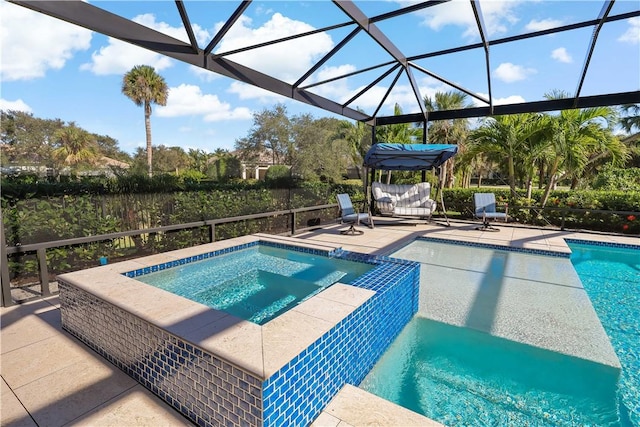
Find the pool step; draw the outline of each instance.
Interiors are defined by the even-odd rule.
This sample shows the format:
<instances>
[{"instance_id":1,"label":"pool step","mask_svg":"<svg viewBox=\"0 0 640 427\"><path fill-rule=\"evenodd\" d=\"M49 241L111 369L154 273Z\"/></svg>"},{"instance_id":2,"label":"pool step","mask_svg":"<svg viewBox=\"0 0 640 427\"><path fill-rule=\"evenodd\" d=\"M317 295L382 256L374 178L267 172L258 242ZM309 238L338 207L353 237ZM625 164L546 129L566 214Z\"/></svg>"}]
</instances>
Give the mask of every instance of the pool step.
<instances>
[{"instance_id":1,"label":"pool step","mask_svg":"<svg viewBox=\"0 0 640 427\"><path fill-rule=\"evenodd\" d=\"M416 427L444 427L444 425L372 394L348 384L343 387L311 425L311 427L336 427L343 424L355 426L370 425Z\"/></svg>"}]
</instances>

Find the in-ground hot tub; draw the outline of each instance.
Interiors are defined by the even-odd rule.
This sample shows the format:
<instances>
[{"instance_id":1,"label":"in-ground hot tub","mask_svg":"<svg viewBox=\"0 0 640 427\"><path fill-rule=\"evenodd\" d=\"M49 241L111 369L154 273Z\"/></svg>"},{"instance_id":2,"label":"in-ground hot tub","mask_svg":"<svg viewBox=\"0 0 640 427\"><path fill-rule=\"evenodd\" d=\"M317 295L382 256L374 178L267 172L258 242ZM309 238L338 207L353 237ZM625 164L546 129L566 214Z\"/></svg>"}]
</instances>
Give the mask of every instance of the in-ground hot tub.
<instances>
[{"instance_id":1,"label":"in-ground hot tub","mask_svg":"<svg viewBox=\"0 0 640 427\"><path fill-rule=\"evenodd\" d=\"M58 276L63 327L199 425L303 425L311 422L345 383L358 384L418 308L419 263L347 252L336 246L309 245L296 239L261 235L253 235L66 274ZM136 280L161 269L173 268L258 246L280 249L322 257L367 264L368 270L348 284L335 283L309 296L261 325Z\"/></svg>"},{"instance_id":2,"label":"in-ground hot tub","mask_svg":"<svg viewBox=\"0 0 640 427\"><path fill-rule=\"evenodd\" d=\"M202 258L188 264L164 263L152 269L151 273L140 275L138 271L126 272L127 277L134 277L143 282L160 288L200 303L261 325L281 314L337 282L348 284L372 269L375 265L362 262L351 261L316 253L281 247L264 242L214 257L205 252Z\"/></svg>"}]
</instances>

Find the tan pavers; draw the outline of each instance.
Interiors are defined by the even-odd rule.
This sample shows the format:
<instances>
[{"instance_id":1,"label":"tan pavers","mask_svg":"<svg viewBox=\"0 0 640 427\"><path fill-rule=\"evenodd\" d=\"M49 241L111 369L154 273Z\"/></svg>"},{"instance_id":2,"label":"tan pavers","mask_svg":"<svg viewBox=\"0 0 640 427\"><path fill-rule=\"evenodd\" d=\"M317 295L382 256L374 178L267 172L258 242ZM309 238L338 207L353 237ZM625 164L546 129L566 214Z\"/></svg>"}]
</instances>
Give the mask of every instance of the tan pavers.
<instances>
[{"instance_id":1,"label":"tan pavers","mask_svg":"<svg viewBox=\"0 0 640 427\"><path fill-rule=\"evenodd\" d=\"M441 427L441 424L414 412L396 405L356 387L346 384L328 405L318 419L312 426L320 427L325 420L331 420L324 413L354 426L378 426L431 427Z\"/></svg>"},{"instance_id":2,"label":"tan pavers","mask_svg":"<svg viewBox=\"0 0 640 427\"><path fill-rule=\"evenodd\" d=\"M70 422L68 426L106 427L123 426L147 426L151 427L162 426L192 426L193 424L176 412L171 409L162 401L140 385L136 386L108 401L94 410Z\"/></svg>"},{"instance_id":3,"label":"tan pavers","mask_svg":"<svg viewBox=\"0 0 640 427\"><path fill-rule=\"evenodd\" d=\"M15 389L38 379L51 373L52 365L57 369L61 369L79 362L88 357L92 357L88 348L64 332L53 334L48 338L16 349L2 355L1 375L9 385Z\"/></svg>"},{"instance_id":4,"label":"tan pavers","mask_svg":"<svg viewBox=\"0 0 640 427\"><path fill-rule=\"evenodd\" d=\"M262 327L263 341L262 350L264 354L264 368L265 378L270 377L302 351L331 329L335 323L317 318L298 311L290 310L268 322Z\"/></svg>"},{"instance_id":5,"label":"tan pavers","mask_svg":"<svg viewBox=\"0 0 640 427\"><path fill-rule=\"evenodd\" d=\"M2 394L1 426L36 426L35 420L41 426L73 425L122 426L190 425L187 420L118 369L60 329L59 297L52 297L1 310ZM376 221L376 229L361 228L366 232L360 236L346 236L338 233L345 226L336 224L320 230L303 233L292 238L363 253L388 254L420 236L562 251L569 251L564 238L640 245L638 236L609 235L601 233L579 233L545 229L528 230L518 225L496 224L500 231L492 233L475 230L478 224L452 221L449 228L436 223L411 225L401 224L386 225ZM397 410L407 411L380 399L364 398L361 390L348 385L340 394L342 400L324 412L314 421L313 426L410 425L439 425L414 413L398 415ZM334 310L319 312L312 301L293 310L294 316L318 317L330 324L347 312L350 304L358 305L360 300L340 292L340 287L331 287L318 296L338 303ZM193 331L217 320L192 311L189 307L178 308L167 315L164 326ZM204 341L218 340L234 347L231 327L231 335L201 336ZM290 324L306 325L297 317ZM126 268L140 266L134 261L130 261ZM112 265L103 267L104 271L114 271ZM218 248L220 242L216 242L210 249ZM287 337L283 335L280 341L285 342ZM246 237L249 242L256 237Z\"/></svg>"},{"instance_id":6,"label":"tan pavers","mask_svg":"<svg viewBox=\"0 0 640 427\"><path fill-rule=\"evenodd\" d=\"M335 324L342 320L352 312L355 310L356 306L337 301L334 301L324 298L320 294L314 298L309 299L292 308L291 310L300 312L306 315L318 318Z\"/></svg>"},{"instance_id":7,"label":"tan pavers","mask_svg":"<svg viewBox=\"0 0 640 427\"><path fill-rule=\"evenodd\" d=\"M45 301L37 301L27 305L20 305L2 309L2 317L0 318L1 328L0 336L1 342L0 347L3 355L8 352L27 345L49 338L61 328L60 311Z\"/></svg>"},{"instance_id":8,"label":"tan pavers","mask_svg":"<svg viewBox=\"0 0 640 427\"><path fill-rule=\"evenodd\" d=\"M1 384L0 395L1 399L0 416L0 424L4 427L36 427L37 425L33 420L27 411L22 405L9 386L5 382L4 380L1 380Z\"/></svg>"},{"instance_id":9,"label":"tan pavers","mask_svg":"<svg viewBox=\"0 0 640 427\"><path fill-rule=\"evenodd\" d=\"M134 386L137 382L107 362L93 358L86 358L81 361L57 370L52 366L53 372L18 388L13 389L15 394L34 419L38 425L50 427L61 426L90 411Z\"/></svg>"},{"instance_id":10,"label":"tan pavers","mask_svg":"<svg viewBox=\"0 0 640 427\"><path fill-rule=\"evenodd\" d=\"M262 331L260 325L247 321L231 315L227 315L199 329L185 333L181 337L197 345L205 350L217 355L250 373L260 378L264 378L264 366L262 346Z\"/></svg>"}]
</instances>

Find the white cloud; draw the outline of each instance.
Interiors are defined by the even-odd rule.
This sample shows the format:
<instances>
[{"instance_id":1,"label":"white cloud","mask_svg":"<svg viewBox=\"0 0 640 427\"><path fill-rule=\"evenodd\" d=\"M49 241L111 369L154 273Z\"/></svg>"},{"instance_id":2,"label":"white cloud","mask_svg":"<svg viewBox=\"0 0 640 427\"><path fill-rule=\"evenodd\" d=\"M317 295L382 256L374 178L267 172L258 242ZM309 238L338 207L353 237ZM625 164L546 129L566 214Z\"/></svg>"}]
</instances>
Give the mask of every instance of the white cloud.
<instances>
[{"instance_id":1,"label":"white cloud","mask_svg":"<svg viewBox=\"0 0 640 427\"><path fill-rule=\"evenodd\" d=\"M206 82L211 82L222 77L221 75L206 69L192 65L189 65L188 69L192 73L200 80Z\"/></svg>"},{"instance_id":2,"label":"white cloud","mask_svg":"<svg viewBox=\"0 0 640 427\"><path fill-rule=\"evenodd\" d=\"M420 109L413 91L409 84L397 84L393 89L385 101L381 110L382 113L392 115L394 114L394 108L397 103L400 106L404 114L419 113ZM368 113L373 113L373 109L378 107L380 102L387 92L389 86L377 85L355 100L349 107L353 108L360 107ZM430 77L424 77L418 81L421 97L428 96L433 98L437 92L445 92L453 89L449 86L444 84L437 80ZM360 87L345 94L339 102L344 102L364 87Z\"/></svg>"},{"instance_id":3,"label":"white cloud","mask_svg":"<svg viewBox=\"0 0 640 427\"><path fill-rule=\"evenodd\" d=\"M464 0L452 0L454 1L416 12L416 14L424 18L423 24L436 31L438 31L448 25L457 25L465 28L463 35L464 37L478 39L479 35L477 24L471 7L468 1ZM492 1L482 2L481 9L484 23L489 36L505 33L510 26L518 22L519 20L515 13L515 9L523 3L509 0L496 0ZM401 2L403 3L413 4L410 2Z\"/></svg>"},{"instance_id":4,"label":"white cloud","mask_svg":"<svg viewBox=\"0 0 640 427\"><path fill-rule=\"evenodd\" d=\"M57 70L62 69L77 51L83 51L89 49L92 35L90 31L85 29L25 8L2 1L0 5L0 14L2 18L2 24L0 28L0 50L2 54L2 65L0 69L0 76L3 81L28 80L43 77L49 69Z\"/></svg>"},{"instance_id":5,"label":"white cloud","mask_svg":"<svg viewBox=\"0 0 640 427\"><path fill-rule=\"evenodd\" d=\"M173 62L170 58L146 49L109 37L107 45L102 47L98 51L93 53L91 62L82 65L81 69L90 71L97 75L124 74L136 65L145 64L153 67L158 71L172 66ZM154 14L142 14L131 19L135 22L183 41L188 42L188 37L183 26L173 27L163 22L156 22ZM196 38L199 43L204 43L210 38L209 33L197 25L193 25Z\"/></svg>"},{"instance_id":6,"label":"white cloud","mask_svg":"<svg viewBox=\"0 0 640 427\"><path fill-rule=\"evenodd\" d=\"M226 92L234 94L241 100L256 100L265 104L284 101L286 98L280 95L261 88L237 81L233 81Z\"/></svg>"},{"instance_id":7,"label":"white cloud","mask_svg":"<svg viewBox=\"0 0 640 427\"><path fill-rule=\"evenodd\" d=\"M16 111L20 111L28 113L31 113L32 111L31 107L25 103L22 99L18 99L14 101L10 101L5 99L0 99L0 110L7 111L11 110Z\"/></svg>"},{"instance_id":8,"label":"white cloud","mask_svg":"<svg viewBox=\"0 0 640 427\"><path fill-rule=\"evenodd\" d=\"M522 103L526 102L524 98L522 96L518 95L512 95L507 97L501 98L494 98L493 103L494 101L494 105L504 105L511 104Z\"/></svg>"},{"instance_id":9,"label":"white cloud","mask_svg":"<svg viewBox=\"0 0 640 427\"><path fill-rule=\"evenodd\" d=\"M554 49L551 54L551 58L563 63L572 63L573 61L572 57L571 56L564 47L559 47L561 48Z\"/></svg>"},{"instance_id":10,"label":"white cloud","mask_svg":"<svg viewBox=\"0 0 640 427\"><path fill-rule=\"evenodd\" d=\"M538 20L533 19L525 26L526 30L534 32L537 31L541 31L560 26L563 24L562 21L552 19L548 19Z\"/></svg>"},{"instance_id":11,"label":"white cloud","mask_svg":"<svg viewBox=\"0 0 640 427\"><path fill-rule=\"evenodd\" d=\"M228 59L270 75L289 83L293 83L313 65L317 59L329 51L334 45L330 36L322 33L296 39L245 52L227 56ZM283 38L291 35L313 30L315 28L306 23L288 18L276 12L271 19L258 28L252 28L252 20L243 15L230 30L216 49L217 53L223 53L245 46L255 45L266 41Z\"/></svg>"},{"instance_id":12,"label":"white cloud","mask_svg":"<svg viewBox=\"0 0 640 427\"><path fill-rule=\"evenodd\" d=\"M522 103L527 102L522 96L518 95L509 95L511 96L500 98L493 98L493 105L504 105ZM473 97L473 104L476 106L487 106L487 104ZM477 94L487 99L488 99L488 94L478 92Z\"/></svg>"},{"instance_id":13,"label":"white cloud","mask_svg":"<svg viewBox=\"0 0 640 427\"><path fill-rule=\"evenodd\" d=\"M510 83L526 79L528 75L535 74L537 71L534 69L525 67L507 62L508 63L501 63L494 71L494 75L499 79L507 83Z\"/></svg>"},{"instance_id":14,"label":"white cloud","mask_svg":"<svg viewBox=\"0 0 640 427\"><path fill-rule=\"evenodd\" d=\"M640 17L634 17L627 20L629 27L624 34L619 37L617 41L625 42L633 44L640 44Z\"/></svg>"},{"instance_id":15,"label":"white cloud","mask_svg":"<svg viewBox=\"0 0 640 427\"><path fill-rule=\"evenodd\" d=\"M310 88L309 89L310 92L332 99L340 98L345 96L345 93L354 93L349 88L349 78L344 78ZM351 64L344 64L336 67L322 67L314 77L313 82L324 81L350 73L354 72L357 68ZM349 99L351 97L347 97L345 101Z\"/></svg>"},{"instance_id":16,"label":"white cloud","mask_svg":"<svg viewBox=\"0 0 640 427\"><path fill-rule=\"evenodd\" d=\"M179 86L170 88L166 106L160 106L156 109L158 116L163 117L198 116L202 116L205 122L209 122L231 120L242 120L253 118L251 111L247 108L242 107L236 108L232 108L230 104L220 101L216 95L207 94L203 94L199 86L182 84Z\"/></svg>"}]
</instances>

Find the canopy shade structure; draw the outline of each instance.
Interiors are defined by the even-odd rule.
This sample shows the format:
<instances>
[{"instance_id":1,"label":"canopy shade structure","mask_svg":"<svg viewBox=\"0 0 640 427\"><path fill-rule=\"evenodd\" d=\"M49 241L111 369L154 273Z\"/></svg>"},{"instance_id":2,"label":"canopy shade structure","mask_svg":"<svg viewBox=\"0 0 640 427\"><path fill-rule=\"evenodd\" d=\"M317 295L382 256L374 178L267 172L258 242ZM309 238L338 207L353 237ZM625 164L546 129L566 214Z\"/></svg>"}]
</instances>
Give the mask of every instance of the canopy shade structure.
<instances>
[{"instance_id":1,"label":"canopy shade structure","mask_svg":"<svg viewBox=\"0 0 640 427\"><path fill-rule=\"evenodd\" d=\"M372 146L364 157L364 167L380 170L413 171L428 170L439 167L446 161L457 153L458 149L458 145L440 144L413 144L391 143L377 143Z\"/></svg>"}]
</instances>

